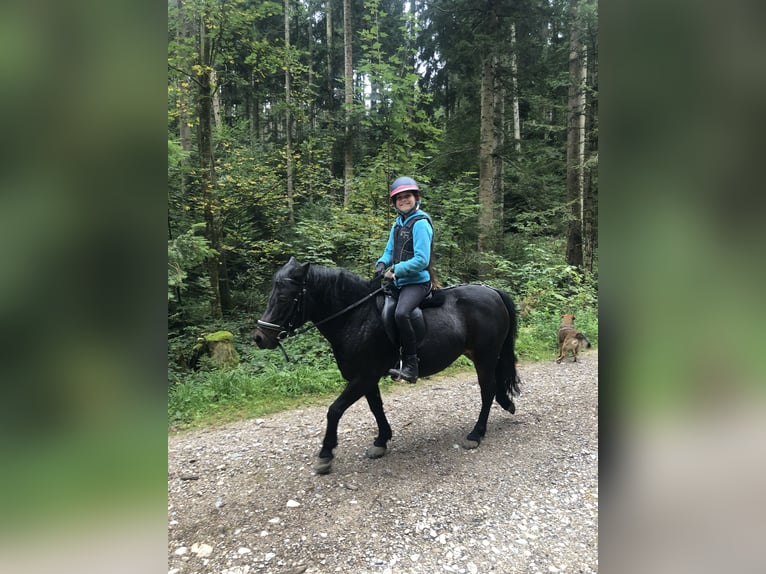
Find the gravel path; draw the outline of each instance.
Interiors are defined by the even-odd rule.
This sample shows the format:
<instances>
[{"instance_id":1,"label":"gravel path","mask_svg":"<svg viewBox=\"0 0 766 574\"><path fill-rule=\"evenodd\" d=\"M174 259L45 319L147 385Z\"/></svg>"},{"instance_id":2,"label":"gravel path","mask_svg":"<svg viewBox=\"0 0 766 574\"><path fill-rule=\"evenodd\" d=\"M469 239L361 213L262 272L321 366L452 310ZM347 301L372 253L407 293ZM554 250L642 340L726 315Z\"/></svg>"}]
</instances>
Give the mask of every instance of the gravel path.
<instances>
[{"instance_id":1,"label":"gravel path","mask_svg":"<svg viewBox=\"0 0 766 574\"><path fill-rule=\"evenodd\" d=\"M325 573L374 574L597 572L598 467L598 351L582 353L577 363L548 361L520 365L522 395L516 399L516 415L511 415L494 403L484 441L477 450L465 450L458 445L474 425L480 406L479 389L473 374L419 380L415 387L403 383L384 393L384 405L394 433L387 456L374 461L363 455L378 431L365 400L358 401L342 418L332 473L320 477L311 471L323 436L327 406L305 408L219 428L171 435L168 442L169 574Z\"/></svg>"}]
</instances>

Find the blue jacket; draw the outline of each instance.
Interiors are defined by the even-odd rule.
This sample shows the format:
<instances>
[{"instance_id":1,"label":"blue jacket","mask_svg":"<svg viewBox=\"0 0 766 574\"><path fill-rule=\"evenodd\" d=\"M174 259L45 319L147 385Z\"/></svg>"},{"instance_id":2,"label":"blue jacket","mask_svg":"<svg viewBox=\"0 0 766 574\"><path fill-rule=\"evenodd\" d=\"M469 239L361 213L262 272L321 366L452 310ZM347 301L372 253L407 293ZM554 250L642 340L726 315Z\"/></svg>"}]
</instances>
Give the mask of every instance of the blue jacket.
<instances>
[{"instance_id":1,"label":"blue jacket","mask_svg":"<svg viewBox=\"0 0 766 574\"><path fill-rule=\"evenodd\" d=\"M387 267L394 263L394 273L396 277L393 285L400 287L410 284L424 283L430 281L430 274L427 269L430 260L433 231L428 214L418 209L403 220L402 216L397 217L391 229L386 247L383 254L376 263L382 263ZM412 228L414 256L409 259L398 262L394 261L394 244L398 226L402 227L413 218L422 217L423 215L427 216L415 222Z\"/></svg>"}]
</instances>

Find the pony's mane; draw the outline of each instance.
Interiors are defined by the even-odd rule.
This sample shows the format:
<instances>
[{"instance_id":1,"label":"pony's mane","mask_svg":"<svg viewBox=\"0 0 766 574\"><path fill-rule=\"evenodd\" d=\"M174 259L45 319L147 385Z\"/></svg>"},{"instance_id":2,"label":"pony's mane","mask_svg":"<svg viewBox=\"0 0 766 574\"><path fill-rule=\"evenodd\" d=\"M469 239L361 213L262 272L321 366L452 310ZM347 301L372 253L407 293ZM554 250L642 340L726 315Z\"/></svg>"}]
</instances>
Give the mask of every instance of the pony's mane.
<instances>
[{"instance_id":1,"label":"pony's mane","mask_svg":"<svg viewBox=\"0 0 766 574\"><path fill-rule=\"evenodd\" d=\"M311 264L307 278L310 285L323 292L327 303L333 302L346 301L350 299L359 299L370 292L369 281L347 270L337 267L327 267Z\"/></svg>"}]
</instances>

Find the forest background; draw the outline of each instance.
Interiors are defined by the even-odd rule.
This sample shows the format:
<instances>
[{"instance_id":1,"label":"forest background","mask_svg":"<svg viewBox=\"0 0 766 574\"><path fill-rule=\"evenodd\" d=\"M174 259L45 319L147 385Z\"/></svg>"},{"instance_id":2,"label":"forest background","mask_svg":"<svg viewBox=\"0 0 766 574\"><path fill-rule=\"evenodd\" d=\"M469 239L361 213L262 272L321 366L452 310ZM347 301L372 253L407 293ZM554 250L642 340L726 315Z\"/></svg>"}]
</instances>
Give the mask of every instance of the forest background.
<instances>
[{"instance_id":1,"label":"forest background","mask_svg":"<svg viewBox=\"0 0 766 574\"><path fill-rule=\"evenodd\" d=\"M167 563L167 341L167 170L167 141L179 139L168 128L168 9L153 2L6 2L0 22L3 126L1 233L5 247L0 302L3 331L1 446L4 464L0 519L2 561L8 571L97 572L105 565L127 571L161 570ZM598 172L600 338L610 349L600 362L604 380L599 389L601 487L599 563L605 571L662 559L695 572L716 572L736 561L763 565L758 525L762 487L746 478L763 476L757 441L763 444L766 397L760 348L764 312L763 155L763 123L766 86L762 3L743 0L728 3L643 1L602 2L599 7L599 146L604 149ZM673 520L657 521L656 507L674 512ZM636 501L644 511L639 516L620 502ZM647 528L635 531L643 515Z\"/></svg>"},{"instance_id":2,"label":"forest background","mask_svg":"<svg viewBox=\"0 0 766 574\"><path fill-rule=\"evenodd\" d=\"M292 256L303 262L342 267L370 277L395 216L386 193L392 180L401 175L413 176L421 186L423 207L435 221L435 267L443 285L480 281L509 291L521 315L518 351L521 360L553 359L560 314L570 312L595 344L598 339L598 12L593 0L528 0L497 2L470 0L286 0L282 2L242 0L168 0L168 412L171 425L258 415L296 397L335 391L343 386L328 345L315 333L286 342L292 364L279 354L255 350L249 336L264 309L273 273ZM220 369L193 348L203 336L222 330L231 331L241 361L234 369Z\"/></svg>"}]
</instances>

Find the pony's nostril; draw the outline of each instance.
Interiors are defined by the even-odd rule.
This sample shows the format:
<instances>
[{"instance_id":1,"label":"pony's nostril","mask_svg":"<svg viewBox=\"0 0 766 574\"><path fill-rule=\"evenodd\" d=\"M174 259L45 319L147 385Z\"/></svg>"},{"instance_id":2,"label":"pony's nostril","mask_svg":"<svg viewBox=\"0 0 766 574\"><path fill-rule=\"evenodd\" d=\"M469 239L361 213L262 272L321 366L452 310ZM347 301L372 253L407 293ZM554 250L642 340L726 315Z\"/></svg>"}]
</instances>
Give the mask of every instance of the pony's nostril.
<instances>
[{"instance_id":1,"label":"pony's nostril","mask_svg":"<svg viewBox=\"0 0 766 574\"><path fill-rule=\"evenodd\" d=\"M257 346L262 348L263 344L263 339L261 335L261 333L256 331L253 335L253 339Z\"/></svg>"}]
</instances>

